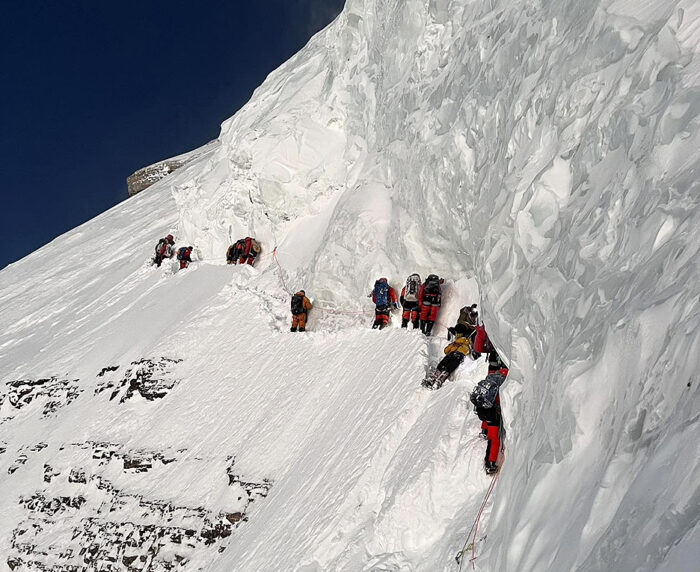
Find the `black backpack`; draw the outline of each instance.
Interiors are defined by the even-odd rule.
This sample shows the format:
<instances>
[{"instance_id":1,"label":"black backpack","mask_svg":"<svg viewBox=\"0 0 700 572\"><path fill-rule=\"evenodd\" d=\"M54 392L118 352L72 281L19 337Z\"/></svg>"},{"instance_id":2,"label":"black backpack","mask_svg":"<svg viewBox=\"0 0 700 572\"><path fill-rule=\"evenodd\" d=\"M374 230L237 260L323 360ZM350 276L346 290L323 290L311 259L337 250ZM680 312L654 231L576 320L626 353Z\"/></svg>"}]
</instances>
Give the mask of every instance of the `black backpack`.
<instances>
[{"instance_id":1,"label":"black backpack","mask_svg":"<svg viewBox=\"0 0 700 572\"><path fill-rule=\"evenodd\" d=\"M303 301L304 297L300 295L296 294L292 296L291 303L291 310L292 314L298 315L304 312Z\"/></svg>"},{"instance_id":2,"label":"black backpack","mask_svg":"<svg viewBox=\"0 0 700 572\"><path fill-rule=\"evenodd\" d=\"M502 375L494 373L489 375L478 383L470 395L470 400L477 409L489 409L495 406L498 395L499 389L505 379Z\"/></svg>"},{"instance_id":3,"label":"black backpack","mask_svg":"<svg viewBox=\"0 0 700 572\"><path fill-rule=\"evenodd\" d=\"M437 275L432 274L427 277L425 284L424 292L432 294L440 294L440 281Z\"/></svg>"}]
</instances>

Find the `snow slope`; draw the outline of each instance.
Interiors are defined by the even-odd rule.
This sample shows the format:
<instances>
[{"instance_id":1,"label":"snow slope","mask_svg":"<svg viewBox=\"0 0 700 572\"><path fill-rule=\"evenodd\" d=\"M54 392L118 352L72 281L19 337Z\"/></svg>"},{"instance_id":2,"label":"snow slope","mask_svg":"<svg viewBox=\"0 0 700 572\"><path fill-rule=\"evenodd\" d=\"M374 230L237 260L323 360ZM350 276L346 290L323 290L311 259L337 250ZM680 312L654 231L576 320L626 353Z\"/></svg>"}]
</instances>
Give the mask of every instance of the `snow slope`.
<instances>
[{"instance_id":1,"label":"snow slope","mask_svg":"<svg viewBox=\"0 0 700 572\"><path fill-rule=\"evenodd\" d=\"M484 372L484 364L466 364L442 391L428 394L417 386L426 368L439 358L443 341L400 330L370 331L371 308L365 294L381 274L397 287L410 272L436 272L447 279L441 326L453 321L460 306L479 299L487 328L512 367L502 398L507 432L506 461L481 522L472 565L481 570L692 570L698 559L698 355L698 145L700 8L692 0L471 2L466 0L350 0L337 20L267 79L246 106L222 126L219 145L136 197L62 237L0 273L0 377L5 384L2 413L0 550L35 570L27 551L54 568L86 557L65 538L95 547L94 566L226 570L450 570L491 482L481 471L484 446L466 394ZM152 243L169 231L198 249L200 260L183 273L146 266ZM263 240L263 255L256 269L226 267L222 256L230 241L249 234ZM288 334L288 292L303 286L317 305L304 336ZM99 552L108 543L128 549Z\"/></svg>"}]
</instances>

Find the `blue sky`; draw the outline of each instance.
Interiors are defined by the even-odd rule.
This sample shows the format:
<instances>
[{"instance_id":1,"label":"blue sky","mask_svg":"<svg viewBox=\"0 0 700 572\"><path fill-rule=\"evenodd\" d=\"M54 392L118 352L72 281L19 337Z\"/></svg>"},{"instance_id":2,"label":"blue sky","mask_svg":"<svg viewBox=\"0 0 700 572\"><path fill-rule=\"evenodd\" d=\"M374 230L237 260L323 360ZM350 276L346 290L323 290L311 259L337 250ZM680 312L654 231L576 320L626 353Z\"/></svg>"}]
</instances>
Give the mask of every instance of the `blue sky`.
<instances>
[{"instance_id":1,"label":"blue sky","mask_svg":"<svg viewBox=\"0 0 700 572\"><path fill-rule=\"evenodd\" d=\"M158 0L107 2L91 0L36 1L4 3L0 29L0 108L2 131L0 143L2 197L0 269L126 198L125 178L138 168L194 148L218 136L220 123L239 109L268 74L296 52L340 12L345 0L267 0L263 2Z\"/></svg>"}]
</instances>

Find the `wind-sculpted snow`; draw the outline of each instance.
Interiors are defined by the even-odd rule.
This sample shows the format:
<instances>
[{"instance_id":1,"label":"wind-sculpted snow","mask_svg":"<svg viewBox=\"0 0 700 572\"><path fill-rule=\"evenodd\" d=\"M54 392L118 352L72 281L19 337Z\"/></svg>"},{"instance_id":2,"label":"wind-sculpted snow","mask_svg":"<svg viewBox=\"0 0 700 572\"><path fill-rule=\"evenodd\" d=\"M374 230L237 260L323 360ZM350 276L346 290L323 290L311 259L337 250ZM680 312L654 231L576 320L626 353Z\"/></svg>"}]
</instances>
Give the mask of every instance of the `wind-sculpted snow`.
<instances>
[{"instance_id":1,"label":"wind-sculpted snow","mask_svg":"<svg viewBox=\"0 0 700 572\"><path fill-rule=\"evenodd\" d=\"M0 273L1 380L70 380L73 399L44 419L38 402L13 411L5 399L0 468L8 483L0 540L7 548L9 531L26 516L18 499L61 498L55 490L28 490L65 443L99 441L137 452L185 449L183 473L169 485L157 487L150 474L119 476L122 486L155 502L202 508L210 520L239 510L229 487L232 457L242 483L272 483L218 550L187 555L212 570L451 570L490 483L481 470L484 445L466 395L485 367L468 362L439 393L427 393L417 386L427 367L439 358L441 342L403 331L368 332L371 307L366 297L375 278L386 275L396 288L413 271L447 277L438 333L455 320L458 307L479 299L487 329L512 366L502 396L507 433L505 463L480 525L473 564L479 570L694 570L698 555L699 412L695 373L700 365L698 246L699 211L700 7L693 0L587 1L350 0L337 20L266 80L243 109L223 125L218 145L164 180ZM117 388L126 397L123 369L164 356L178 361L161 399L108 399ZM153 243L168 231L197 248L198 260L185 272L147 267ZM226 267L222 261L227 244L248 234L262 240L263 252L256 268ZM307 335L288 334L288 291L303 287L315 300Z\"/></svg>"},{"instance_id":2,"label":"wind-sculpted snow","mask_svg":"<svg viewBox=\"0 0 700 572\"><path fill-rule=\"evenodd\" d=\"M223 126L221 154L247 174L243 180L234 171L211 200L232 200L244 180L258 220L266 207L277 214L249 228L279 246L280 258L328 301L351 304L378 273L398 280L413 270L477 277L489 331L514 366L504 394L510 449L490 526L487 569L605 569L613 563L636 569L656 569L674 545L698 525L697 391L692 382L698 367L698 225L698 147L700 8L692 1L530 2L470 2L445 0L392 2L350 0L338 20L266 81L246 108ZM190 202L181 216L190 220L202 210ZM329 142L324 151L313 153L319 139ZM660 485L641 493L652 479Z\"/></svg>"}]
</instances>

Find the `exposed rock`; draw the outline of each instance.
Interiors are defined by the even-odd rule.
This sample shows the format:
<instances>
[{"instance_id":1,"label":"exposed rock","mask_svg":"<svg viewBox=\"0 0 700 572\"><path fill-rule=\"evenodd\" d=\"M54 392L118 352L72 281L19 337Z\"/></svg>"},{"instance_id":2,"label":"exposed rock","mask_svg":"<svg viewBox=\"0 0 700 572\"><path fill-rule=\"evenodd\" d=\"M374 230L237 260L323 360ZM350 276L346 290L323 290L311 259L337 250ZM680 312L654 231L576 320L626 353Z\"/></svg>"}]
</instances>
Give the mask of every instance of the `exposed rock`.
<instances>
[{"instance_id":1,"label":"exposed rock","mask_svg":"<svg viewBox=\"0 0 700 572\"><path fill-rule=\"evenodd\" d=\"M213 148L218 141L214 140L201 147L190 152L167 159L142 168L135 172L126 179L128 195L132 196L142 191L171 174L174 171L196 159L206 152Z\"/></svg>"},{"instance_id":2,"label":"exposed rock","mask_svg":"<svg viewBox=\"0 0 700 572\"><path fill-rule=\"evenodd\" d=\"M73 402L83 391L77 387L79 380L60 379L54 376L35 380L15 380L6 383L4 388L0 390L0 408L6 400L14 409L19 410L28 406L33 402L43 401L42 418ZM7 421L14 416L4 417L3 421Z\"/></svg>"},{"instance_id":3,"label":"exposed rock","mask_svg":"<svg viewBox=\"0 0 700 572\"><path fill-rule=\"evenodd\" d=\"M172 371L175 365L183 360L163 357L150 359L146 358L133 362L119 381L107 380L96 387L95 395L111 388L110 401L122 394L119 403L123 403L138 394L145 399L151 401L164 397L180 380L174 377ZM115 371L114 369L105 368L100 372Z\"/></svg>"},{"instance_id":4,"label":"exposed rock","mask_svg":"<svg viewBox=\"0 0 700 572\"><path fill-rule=\"evenodd\" d=\"M130 450L124 445L102 442L85 442L61 446L58 451L66 451L43 466L44 489L19 498L19 503L27 515L13 529L11 543L12 552L6 561L11 569L48 572L83 572L87 570L163 572L173 570L187 570L188 563L202 560L200 556L192 557L202 551L222 552L226 548L225 541L247 520L246 509L254 500L266 496L271 481L256 482L231 474L236 457L228 457L230 493L227 510L215 511L201 507L183 506L137 493L140 474L152 469L158 463L165 465L175 463L187 451L182 449L173 454L162 451ZM117 485L108 479L120 465L124 468ZM192 464L192 458L186 455L185 470L198 471L199 467ZM44 448L41 443L26 449L37 451ZM75 459L80 459L83 466L68 466ZM131 478L136 487L131 489Z\"/></svg>"}]
</instances>

